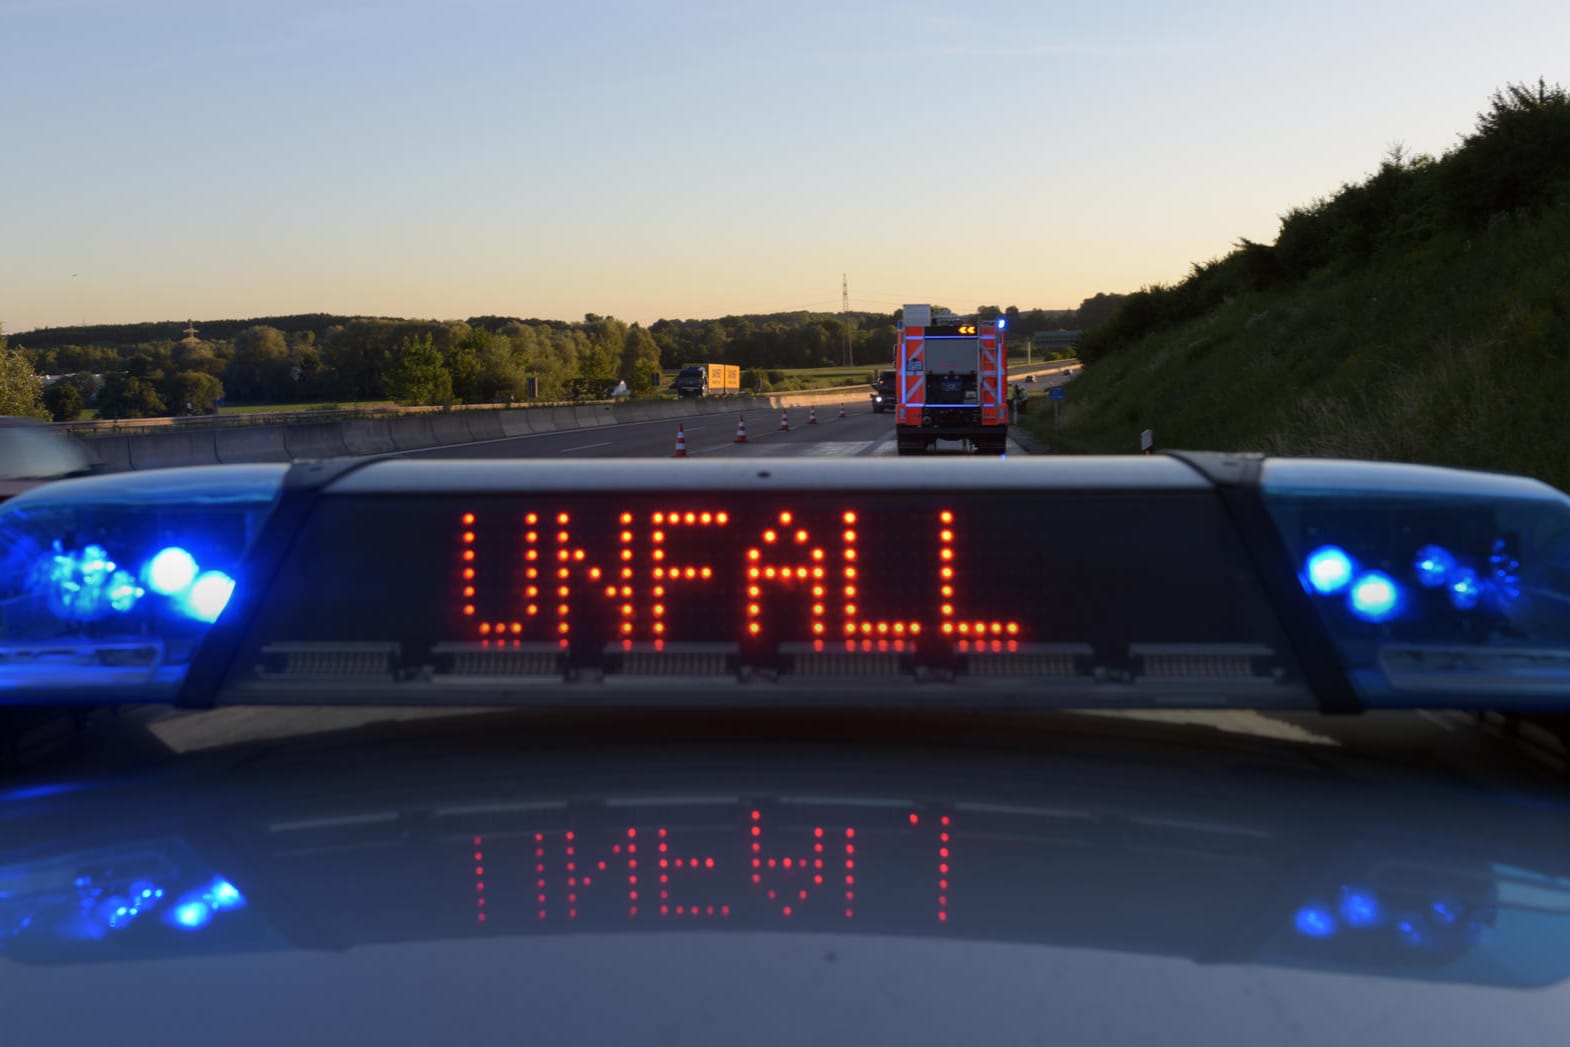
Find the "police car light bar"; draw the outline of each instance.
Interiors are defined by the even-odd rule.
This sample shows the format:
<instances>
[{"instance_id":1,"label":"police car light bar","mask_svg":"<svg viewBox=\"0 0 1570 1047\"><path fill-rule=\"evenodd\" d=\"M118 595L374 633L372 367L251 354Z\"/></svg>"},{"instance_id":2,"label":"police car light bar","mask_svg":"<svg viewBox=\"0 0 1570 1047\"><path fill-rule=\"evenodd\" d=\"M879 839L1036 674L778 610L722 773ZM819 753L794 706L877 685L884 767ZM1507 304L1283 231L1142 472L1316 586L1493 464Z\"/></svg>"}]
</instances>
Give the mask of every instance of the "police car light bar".
<instances>
[{"instance_id":1,"label":"police car light bar","mask_svg":"<svg viewBox=\"0 0 1570 1047\"><path fill-rule=\"evenodd\" d=\"M741 461L684 463L351 461L152 472L59 482L0 507L0 703L379 704L587 707L782 706L1020 708L1211 707L1354 709L1397 706L1570 708L1570 498L1533 480L1421 467L1175 453L1161 457L932 462Z\"/></svg>"}]
</instances>

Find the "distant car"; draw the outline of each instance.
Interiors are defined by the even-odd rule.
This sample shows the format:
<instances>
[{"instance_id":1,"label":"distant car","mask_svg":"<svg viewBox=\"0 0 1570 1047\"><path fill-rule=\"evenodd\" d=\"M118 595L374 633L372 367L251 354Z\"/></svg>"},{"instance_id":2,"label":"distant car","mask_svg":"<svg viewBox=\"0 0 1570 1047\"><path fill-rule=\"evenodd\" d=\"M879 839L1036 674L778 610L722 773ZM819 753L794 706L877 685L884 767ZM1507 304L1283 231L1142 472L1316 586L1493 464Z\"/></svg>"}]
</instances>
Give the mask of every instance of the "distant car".
<instances>
[{"instance_id":1,"label":"distant car","mask_svg":"<svg viewBox=\"0 0 1570 1047\"><path fill-rule=\"evenodd\" d=\"M1026 383L1034 384L1037 380L1037 376L1033 373L1028 375L1024 379Z\"/></svg>"},{"instance_id":2,"label":"distant car","mask_svg":"<svg viewBox=\"0 0 1570 1047\"><path fill-rule=\"evenodd\" d=\"M873 413L879 413L896 410L895 370L881 370L874 382L871 402Z\"/></svg>"},{"instance_id":3,"label":"distant car","mask_svg":"<svg viewBox=\"0 0 1570 1047\"><path fill-rule=\"evenodd\" d=\"M0 417L0 500L4 500L50 481L67 477L85 475L95 471L86 453L76 442L35 420L17 417Z\"/></svg>"}]
</instances>

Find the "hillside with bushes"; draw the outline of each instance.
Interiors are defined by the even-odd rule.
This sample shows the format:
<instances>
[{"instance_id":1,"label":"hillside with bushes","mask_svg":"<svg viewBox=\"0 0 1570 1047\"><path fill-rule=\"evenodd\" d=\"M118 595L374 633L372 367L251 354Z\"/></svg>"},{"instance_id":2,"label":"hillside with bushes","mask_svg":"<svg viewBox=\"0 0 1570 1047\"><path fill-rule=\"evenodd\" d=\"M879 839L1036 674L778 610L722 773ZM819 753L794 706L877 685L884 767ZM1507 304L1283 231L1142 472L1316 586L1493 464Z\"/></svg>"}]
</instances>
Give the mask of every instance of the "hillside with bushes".
<instances>
[{"instance_id":1,"label":"hillside with bushes","mask_svg":"<svg viewBox=\"0 0 1570 1047\"><path fill-rule=\"evenodd\" d=\"M1456 148L1438 158L1392 151L1369 178L1286 214L1273 245L1242 241L1226 257L1194 266L1188 277L1175 285L1147 287L1125 298L1116 314L1081 343L1084 374L1070 388L1061 432L1052 434L1049 415L1030 419L1062 451L1125 453L1136 450L1140 430L1154 428L1157 446L1414 461L1528 473L1570 490L1570 116L1565 89L1540 82L1500 90Z\"/></svg>"}]
</instances>

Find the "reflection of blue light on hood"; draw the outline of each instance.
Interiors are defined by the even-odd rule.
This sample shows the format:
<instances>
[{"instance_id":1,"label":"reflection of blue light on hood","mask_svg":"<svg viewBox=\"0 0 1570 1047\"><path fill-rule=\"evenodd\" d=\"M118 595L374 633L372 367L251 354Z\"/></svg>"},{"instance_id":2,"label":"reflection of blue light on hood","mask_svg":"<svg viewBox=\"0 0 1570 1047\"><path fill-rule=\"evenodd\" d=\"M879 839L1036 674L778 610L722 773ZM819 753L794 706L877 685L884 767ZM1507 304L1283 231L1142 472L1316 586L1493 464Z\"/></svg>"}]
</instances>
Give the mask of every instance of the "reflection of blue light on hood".
<instances>
[{"instance_id":1,"label":"reflection of blue light on hood","mask_svg":"<svg viewBox=\"0 0 1570 1047\"><path fill-rule=\"evenodd\" d=\"M1444 901L1434 901L1430 907L1430 919L1437 925L1443 927L1453 926L1457 919L1456 909Z\"/></svg>"},{"instance_id":2,"label":"reflection of blue light on hood","mask_svg":"<svg viewBox=\"0 0 1570 1047\"><path fill-rule=\"evenodd\" d=\"M189 892L182 897L166 918L172 926L185 930L198 930L208 925L217 913L242 909L248 904L244 895L235 885L226 879L218 876L207 887Z\"/></svg>"},{"instance_id":3,"label":"reflection of blue light on hood","mask_svg":"<svg viewBox=\"0 0 1570 1047\"><path fill-rule=\"evenodd\" d=\"M239 890L227 880L220 879L215 881L209 889L207 895L207 900L215 911L222 911L243 908L246 904L246 900Z\"/></svg>"},{"instance_id":4,"label":"reflection of blue light on hood","mask_svg":"<svg viewBox=\"0 0 1570 1047\"><path fill-rule=\"evenodd\" d=\"M1383 920L1382 909L1378 900L1371 892L1347 887L1343 887L1339 902L1339 911L1342 919L1350 928L1361 929L1378 926Z\"/></svg>"},{"instance_id":5,"label":"reflection of blue light on hood","mask_svg":"<svg viewBox=\"0 0 1570 1047\"><path fill-rule=\"evenodd\" d=\"M212 919L213 911L204 901L194 900L177 905L170 913L170 921L174 926L187 930L197 930L206 926Z\"/></svg>"},{"instance_id":6,"label":"reflection of blue light on hood","mask_svg":"<svg viewBox=\"0 0 1570 1047\"><path fill-rule=\"evenodd\" d=\"M1351 581L1355 568L1353 562L1346 552L1337 546L1323 546L1310 553L1305 562L1305 572L1308 584L1315 593L1329 595L1342 591Z\"/></svg>"},{"instance_id":7,"label":"reflection of blue light on hood","mask_svg":"<svg viewBox=\"0 0 1570 1047\"><path fill-rule=\"evenodd\" d=\"M0 802L33 800L66 793L74 791L82 787L79 783L57 782L17 788L0 792Z\"/></svg>"},{"instance_id":8,"label":"reflection of blue light on hood","mask_svg":"<svg viewBox=\"0 0 1570 1047\"><path fill-rule=\"evenodd\" d=\"M1334 917L1326 906L1315 903L1302 907L1297 913L1295 919L1295 926L1298 933L1306 937L1317 939L1330 938L1336 931L1336 922Z\"/></svg>"}]
</instances>

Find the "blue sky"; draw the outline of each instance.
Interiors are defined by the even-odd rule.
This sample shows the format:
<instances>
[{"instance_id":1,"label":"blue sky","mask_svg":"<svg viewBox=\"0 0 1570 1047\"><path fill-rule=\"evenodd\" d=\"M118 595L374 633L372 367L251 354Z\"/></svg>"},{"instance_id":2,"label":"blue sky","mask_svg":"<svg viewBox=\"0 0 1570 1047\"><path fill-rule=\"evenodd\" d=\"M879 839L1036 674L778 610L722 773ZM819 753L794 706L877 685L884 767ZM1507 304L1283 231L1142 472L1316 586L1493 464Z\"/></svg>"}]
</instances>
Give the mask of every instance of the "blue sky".
<instances>
[{"instance_id":1,"label":"blue sky","mask_svg":"<svg viewBox=\"0 0 1570 1047\"><path fill-rule=\"evenodd\" d=\"M1496 88L1520 80L1570 81L1570 4L1541 2L1112 3L573 3L153 0L0 0L0 322L8 332L68 323L249 316L309 311L454 318L487 313L576 319L589 310L634 320L839 306L840 274L848 272L853 308L891 309L902 301L1068 307L1090 294L1174 279L1242 237L1273 239L1281 213L1369 172L1392 143L1435 154L1452 146Z\"/></svg>"}]
</instances>

